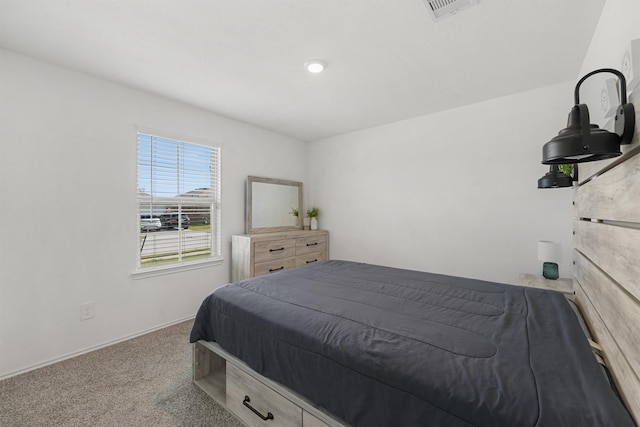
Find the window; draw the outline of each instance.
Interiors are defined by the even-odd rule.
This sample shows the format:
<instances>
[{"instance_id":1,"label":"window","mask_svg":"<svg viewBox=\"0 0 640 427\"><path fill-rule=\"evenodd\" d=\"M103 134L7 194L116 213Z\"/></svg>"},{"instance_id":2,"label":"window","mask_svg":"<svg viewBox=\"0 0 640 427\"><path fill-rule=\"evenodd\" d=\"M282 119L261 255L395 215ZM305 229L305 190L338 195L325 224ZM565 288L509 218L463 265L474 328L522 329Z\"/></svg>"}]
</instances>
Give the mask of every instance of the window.
<instances>
[{"instance_id":1,"label":"window","mask_svg":"<svg viewBox=\"0 0 640 427\"><path fill-rule=\"evenodd\" d=\"M220 147L201 145L151 134L139 132L137 138L137 164L139 240L138 267L143 269L186 264L194 264L221 258L220 240Z\"/></svg>"}]
</instances>

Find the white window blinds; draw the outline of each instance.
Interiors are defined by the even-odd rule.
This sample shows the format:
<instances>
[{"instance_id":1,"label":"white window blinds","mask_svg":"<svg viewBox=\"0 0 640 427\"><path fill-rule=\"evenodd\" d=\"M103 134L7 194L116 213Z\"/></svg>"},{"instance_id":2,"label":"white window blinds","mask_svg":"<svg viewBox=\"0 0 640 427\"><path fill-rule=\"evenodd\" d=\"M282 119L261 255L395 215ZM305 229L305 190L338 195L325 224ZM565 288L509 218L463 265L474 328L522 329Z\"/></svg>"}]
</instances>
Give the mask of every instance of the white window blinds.
<instances>
[{"instance_id":1,"label":"white window blinds","mask_svg":"<svg viewBox=\"0 0 640 427\"><path fill-rule=\"evenodd\" d=\"M137 142L139 245L138 266L142 268L161 266L176 263L187 263L206 261L220 256L220 147L206 146L146 133L138 133Z\"/></svg>"}]
</instances>

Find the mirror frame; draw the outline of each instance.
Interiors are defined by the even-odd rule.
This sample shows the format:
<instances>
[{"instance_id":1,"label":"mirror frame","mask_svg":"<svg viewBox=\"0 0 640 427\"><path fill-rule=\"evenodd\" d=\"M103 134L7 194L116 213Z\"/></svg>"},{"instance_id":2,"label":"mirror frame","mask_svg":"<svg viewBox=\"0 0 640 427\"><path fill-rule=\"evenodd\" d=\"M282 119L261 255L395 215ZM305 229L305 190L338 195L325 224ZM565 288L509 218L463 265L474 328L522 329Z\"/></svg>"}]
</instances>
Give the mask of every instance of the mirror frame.
<instances>
[{"instance_id":1,"label":"mirror frame","mask_svg":"<svg viewBox=\"0 0 640 427\"><path fill-rule=\"evenodd\" d=\"M246 199L246 234L276 232L300 230L302 229L302 219L303 195L302 182L252 176L248 176L247 180ZM253 204L252 191L253 183L262 183L273 184L297 187L298 191L298 225L294 226L258 227L254 227L252 222L253 216Z\"/></svg>"}]
</instances>

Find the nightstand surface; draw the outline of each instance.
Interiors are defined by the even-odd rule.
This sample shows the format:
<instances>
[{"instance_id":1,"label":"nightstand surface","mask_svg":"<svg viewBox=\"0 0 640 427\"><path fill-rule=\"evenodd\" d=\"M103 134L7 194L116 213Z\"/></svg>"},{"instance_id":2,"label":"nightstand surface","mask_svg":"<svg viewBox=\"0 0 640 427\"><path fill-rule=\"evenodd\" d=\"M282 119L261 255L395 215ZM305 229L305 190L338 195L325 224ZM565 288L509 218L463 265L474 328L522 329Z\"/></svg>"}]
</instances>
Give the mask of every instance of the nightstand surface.
<instances>
[{"instance_id":1,"label":"nightstand surface","mask_svg":"<svg viewBox=\"0 0 640 427\"><path fill-rule=\"evenodd\" d=\"M546 289L558 291L569 295L573 295L573 279L560 278L556 280L549 280L540 275L521 273L519 276L518 285L522 286Z\"/></svg>"}]
</instances>

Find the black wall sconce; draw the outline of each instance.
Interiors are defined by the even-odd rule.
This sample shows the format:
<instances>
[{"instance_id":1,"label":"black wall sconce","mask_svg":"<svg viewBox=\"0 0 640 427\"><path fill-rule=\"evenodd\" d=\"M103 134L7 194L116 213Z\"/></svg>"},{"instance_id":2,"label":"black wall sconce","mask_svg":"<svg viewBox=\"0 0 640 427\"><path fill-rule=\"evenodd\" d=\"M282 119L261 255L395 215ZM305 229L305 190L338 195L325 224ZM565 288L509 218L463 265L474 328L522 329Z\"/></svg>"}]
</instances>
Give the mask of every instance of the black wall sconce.
<instances>
[{"instance_id":1,"label":"black wall sconce","mask_svg":"<svg viewBox=\"0 0 640 427\"><path fill-rule=\"evenodd\" d=\"M627 103L626 82L624 75L615 69L604 68L593 71L581 78L576 85L574 95L575 105L569 114L567 127L559 132L557 136L543 146L543 156L542 163L550 165L571 164L601 160L621 156L620 145L630 143L633 137L635 126L635 110L633 104ZM586 104L580 104L579 95L580 86L588 78L597 73L612 73L618 77L620 85L621 105L617 108L615 118L615 134L590 123L588 109ZM539 188L554 188L552 187L540 187L539 181Z\"/></svg>"},{"instance_id":2,"label":"black wall sconce","mask_svg":"<svg viewBox=\"0 0 640 427\"><path fill-rule=\"evenodd\" d=\"M558 188L571 187L573 186L573 182L578 180L578 164L573 164L573 172L572 176L567 175L566 173L560 170L559 165L550 165L549 171L542 177L538 181L538 189L551 188Z\"/></svg>"}]
</instances>

